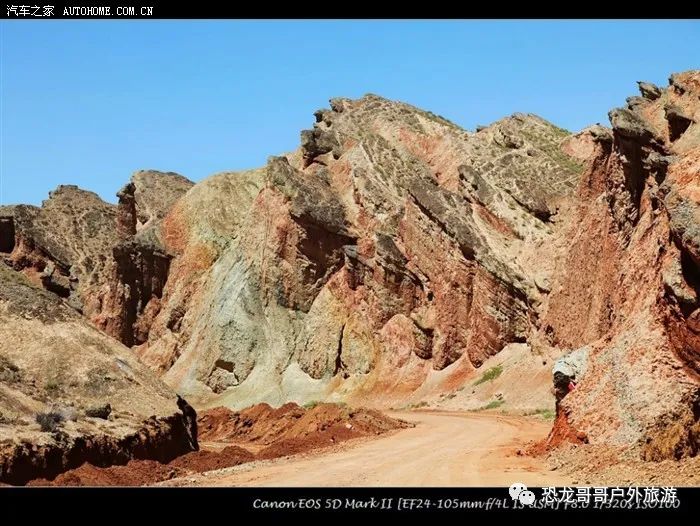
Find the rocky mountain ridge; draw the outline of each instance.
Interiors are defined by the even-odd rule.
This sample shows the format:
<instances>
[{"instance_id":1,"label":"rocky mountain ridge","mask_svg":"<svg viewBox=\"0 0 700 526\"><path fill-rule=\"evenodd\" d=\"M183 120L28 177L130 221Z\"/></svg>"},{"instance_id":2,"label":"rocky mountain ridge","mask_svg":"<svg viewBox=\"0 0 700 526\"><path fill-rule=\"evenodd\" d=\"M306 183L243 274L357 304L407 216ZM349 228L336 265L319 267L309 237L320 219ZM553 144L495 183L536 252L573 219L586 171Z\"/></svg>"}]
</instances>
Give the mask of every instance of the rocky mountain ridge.
<instances>
[{"instance_id":1,"label":"rocky mountain ridge","mask_svg":"<svg viewBox=\"0 0 700 526\"><path fill-rule=\"evenodd\" d=\"M388 407L447 400L472 408L483 392L495 398L483 405L527 412L558 408L550 443L568 440L632 446L649 460L697 454L699 448L700 299L700 192L700 72L673 74L666 89L640 82L640 95L610 113L611 128L595 125L573 135L532 114L516 114L471 133L440 116L370 94L358 100L332 99L329 108L316 111L312 129L302 131L300 147L256 170L218 174L196 184L174 173L137 172L111 205L76 187L59 187L41 207L0 207L0 255L5 265L2 288L21 272L33 285L32 294L50 295L81 320L81 331L94 331L115 350L126 344L137 359L196 408L324 400ZM3 309L12 311L13 299L6 294Z\"/></svg>"}]
</instances>

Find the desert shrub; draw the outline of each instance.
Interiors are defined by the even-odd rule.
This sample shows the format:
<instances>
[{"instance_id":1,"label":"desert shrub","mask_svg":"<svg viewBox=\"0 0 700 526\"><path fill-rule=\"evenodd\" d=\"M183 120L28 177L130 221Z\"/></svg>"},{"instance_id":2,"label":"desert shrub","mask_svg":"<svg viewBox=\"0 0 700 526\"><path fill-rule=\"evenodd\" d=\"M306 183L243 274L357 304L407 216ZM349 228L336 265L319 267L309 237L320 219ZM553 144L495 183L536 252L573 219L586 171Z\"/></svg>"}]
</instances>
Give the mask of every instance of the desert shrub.
<instances>
[{"instance_id":1,"label":"desert shrub","mask_svg":"<svg viewBox=\"0 0 700 526\"><path fill-rule=\"evenodd\" d=\"M104 419L108 419L110 415L112 410L111 406L108 402L107 404L100 405L88 408L85 412L86 416L95 418Z\"/></svg>"},{"instance_id":2,"label":"desert shrub","mask_svg":"<svg viewBox=\"0 0 700 526\"><path fill-rule=\"evenodd\" d=\"M21 374L19 368L7 358L1 355L0 356L0 381L7 383L13 383L19 381L21 377Z\"/></svg>"},{"instance_id":3,"label":"desert shrub","mask_svg":"<svg viewBox=\"0 0 700 526\"><path fill-rule=\"evenodd\" d=\"M488 370L482 375L480 379L475 382L474 385L479 385L486 382L491 381L497 378L502 374L503 370L502 366L498 365Z\"/></svg>"},{"instance_id":4,"label":"desert shrub","mask_svg":"<svg viewBox=\"0 0 700 526\"><path fill-rule=\"evenodd\" d=\"M64 417L61 413L52 411L53 412L41 413L36 414L36 422L41 426L41 431L46 432L55 432L63 425Z\"/></svg>"},{"instance_id":5,"label":"desert shrub","mask_svg":"<svg viewBox=\"0 0 700 526\"><path fill-rule=\"evenodd\" d=\"M542 418L548 420L552 420L555 418L556 414L554 410L550 409L536 409L532 414L532 415L541 417Z\"/></svg>"},{"instance_id":6,"label":"desert shrub","mask_svg":"<svg viewBox=\"0 0 700 526\"><path fill-rule=\"evenodd\" d=\"M495 409L503 405L506 402L503 400L493 400L483 407L482 410L486 410Z\"/></svg>"}]
</instances>

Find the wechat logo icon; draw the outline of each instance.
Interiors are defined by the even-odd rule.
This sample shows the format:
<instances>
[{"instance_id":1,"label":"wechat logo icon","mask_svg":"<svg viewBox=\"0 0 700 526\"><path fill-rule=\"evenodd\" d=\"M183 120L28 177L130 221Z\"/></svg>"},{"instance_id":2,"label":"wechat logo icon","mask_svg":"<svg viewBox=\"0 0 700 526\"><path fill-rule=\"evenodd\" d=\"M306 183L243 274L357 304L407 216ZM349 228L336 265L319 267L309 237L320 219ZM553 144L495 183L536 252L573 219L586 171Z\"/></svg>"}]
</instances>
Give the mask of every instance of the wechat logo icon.
<instances>
[{"instance_id":1,"label":"wechat logo icon","mask_svg":"<svg viewBox=\"0 0 700 526\"><path fill-rule=\"evenodd\" d=\"M536 498L534 492L528 490L526 485L522 483L516 482L511 485L509 489L509 493L511 497L514 501L519 501L523 505L530 506L534 503Z\"/></svg>"}]
</instances>

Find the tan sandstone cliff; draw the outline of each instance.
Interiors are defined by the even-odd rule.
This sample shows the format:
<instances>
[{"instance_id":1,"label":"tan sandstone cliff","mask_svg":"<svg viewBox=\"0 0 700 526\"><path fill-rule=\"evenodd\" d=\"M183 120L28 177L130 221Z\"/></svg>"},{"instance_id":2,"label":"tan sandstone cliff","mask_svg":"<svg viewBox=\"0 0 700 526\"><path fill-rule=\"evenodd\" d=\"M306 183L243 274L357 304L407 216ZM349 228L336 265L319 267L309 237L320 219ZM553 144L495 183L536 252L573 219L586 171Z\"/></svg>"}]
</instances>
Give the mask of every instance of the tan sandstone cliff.
<instances>
[{"instance_id":1,"label":"tan sandstone cliff","mask_svg":"<svg viewBox=\"0 0 700 526\"><path fill-rule=\"evenodd\" d=\"M0 258L82 314L98 328L129 346L142 363L195 406L243 407L258 402L337 400L387 407L447 397L461 408L481 408L492 398L506 410L533 411L558 402L551 444L566 439L639 447L644 458L657 459L698 453L700 334L700 192L700 72L673 75L667 89L640 82L640 95L610 113L612 129L597 125L573 135L531 114L516 114L471 133L440 116L370 94L358 100L331 99L330 108L316 111L313 128L302 132L300 148L253 171L217 174L195 185L175 173L138 172L119 193L116 207L73 187L60 187L41 208L19 206L0 208ZM496 367L501 377L482 384L477 379ZM72 232L66 243L57 243L64 231ZM567 384L573 379L577 388L569 394Z\"/></svg>"}]
</instances>

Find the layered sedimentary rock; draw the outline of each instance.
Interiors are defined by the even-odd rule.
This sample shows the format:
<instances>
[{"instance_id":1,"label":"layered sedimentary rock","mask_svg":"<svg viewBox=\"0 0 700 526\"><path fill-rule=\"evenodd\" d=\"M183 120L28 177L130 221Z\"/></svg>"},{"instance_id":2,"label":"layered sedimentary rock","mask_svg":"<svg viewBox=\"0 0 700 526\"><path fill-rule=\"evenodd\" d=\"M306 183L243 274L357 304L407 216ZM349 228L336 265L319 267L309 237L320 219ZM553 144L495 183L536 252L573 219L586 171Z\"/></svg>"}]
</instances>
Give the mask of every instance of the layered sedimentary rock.
<instances>
[{"instance_id":1,"label":"layered sedimentary rock","mask_svg":"<svg viewBox=\"0 0 700 526\"><path fill-rule=\"evenodd\" d=\"M700 360L698 332L699 222L700 128L695 124L700 116L700 72L673 75L666 90L640 82L641 100L610 112L612 131L597 138L595 151L573 199L573 207L560 234L569 242L566 250L560 252L542 317L543 331L551 345L565 350L574 349L584 373L575 379L576 388L572 393L560 392L559 416L556 428L569 427L593 443L640 444L644 458L656 459L696 454L700 449Z\"/></svg>"},{"instance_id":2,"label":"layered sedimentary rock","mask_svg":"<svg viewBox=\"0 0 700 526\"><path fill-rule=\"evenodd\" d=\"M167 460L197 448L196 415L193 409L137 360L126 347L94 328L59 296L31 284L25 276L0 263L0 482L22 484L35 477L50 477L88 461L100 465L125 463L132 458Z\"/></svg>"},{"instance_id":3,"label":"layered sedimentary rock","mask_svg":"<svg viewBox=\"0 0 700 526\"><path fill-rule=\"evenodd\" d=\"M63 298L98 327L128 345L143 341L148 330L149 319L158 308L158 302L167 277L170 256L163 250L159 235L159 224L173 203L194 184L178 174L143 170L135 173L131 180L119 194L119 204L115 206L103 201L95 194L70 185L59 186L40 207L21 205L0 207L0 259L14 269L21 272L34 283Z\"/></svg>"},{"instance_id":4,"label":"layered sedimentary rock","mask_svg":"<svg viewBox=\"0 0 700 526\"><path fill-rule=\"evenodd\" d=\"M170 263L172 256L165 247L161 238L161 222L175 202L193 186L192 182L177 174L152 171L140 171L135 173L130 182L118 192L116 226L118 241L111 250L112 262L111 273L103 290L101 310L97 322L102 329L128 346L138 345L146 340L153 319L160 310L163 290L168 279Z\"/></svg>"},{"instance_id":5,"label":"layered sedimentary rock","mask_svg":"<svg viewBox=\"0 0 700 526\"><path fill-rule=\"evenodd\" d=\"M148 171L135 174L111 206L73 187L62 187L41 207L0 208L0 253L5 261L131 349L141 361L194 405L238 408L259 402L338 400L389 407L459 392L458 400L494 395L504 408L541 409L527 404L558 401L553 437L638 447L644 458L654 459L697 454L699 447L700 301L700 191L700 73L673 74L666 89L641 81L640 94L610 113L611 128L596 124L574 135L530 114L516 114L471 133L430 112L372 95L357 100L331 99L329 108L316 111L313 127L302 132L298 150L270 158L262 169L218 174L195 185L175 174ZM523 376L511 368L525 367L536 396L519 389L515 401L487 388L463 390L483 374L482 365L494 364L503 382ZM552 395L542 384L556 357ZM65 247L50 241L63 229L72 233Z\"/></svg>"},{"instance_id":6,"label":"layered sedimentary rock","mask_svg":"<svg viewBox=\"0 0 700 526\"><path fill-rule=\"evenodd\" d=\"M164 373L165 380L199 403L224 403L237 407L256 401L308 400L332 395L346 399L361 398L387 405L394 397L404 398L417 390L432 373L452 365L457 376L467 374L510 342L524 342L536 326L537 309L548 289L551 239L557 227L555 219L579 181L586 142L533 115L516 114L472 134L439 116L371 95L358 100L332 99L330 109L318 110L313 129L302 132L301 148L290 155L271 158L264 168L250 172L222 174L201 182L177 202L163 221L161 234L166 250L174 255L160 308L145 343L136 349L144 362Z\"/></svg>"},{"instance_id":7,"label":"layered sedimentary rock","mask_svg":"<svg viewBox=\"0 0 700 526\"><path fill-rule=\"evenodd\" d=\"M21 271L34 283L68 300L74 308L91 318L101 309L96 299L99 294L99 287L107 281L110 270L111 251L117 240L115 228L116 207L103 201L95 194L70 185L58 186L39 207L24 205L0 207L0 259L17 271Z\"/></svg>"}]
</instances>

